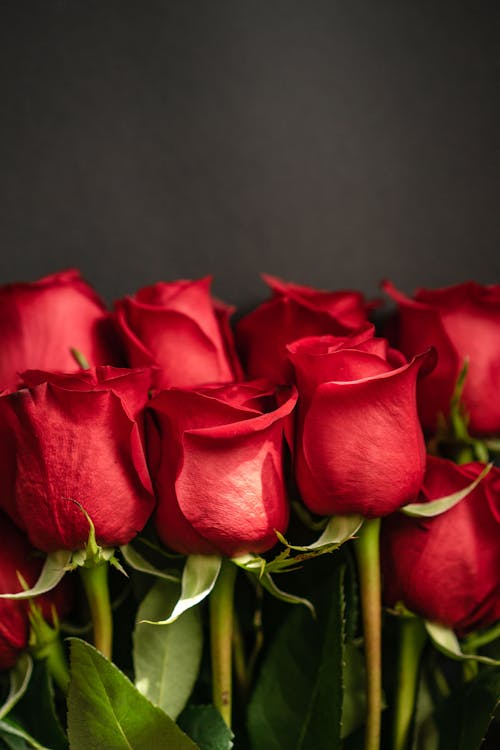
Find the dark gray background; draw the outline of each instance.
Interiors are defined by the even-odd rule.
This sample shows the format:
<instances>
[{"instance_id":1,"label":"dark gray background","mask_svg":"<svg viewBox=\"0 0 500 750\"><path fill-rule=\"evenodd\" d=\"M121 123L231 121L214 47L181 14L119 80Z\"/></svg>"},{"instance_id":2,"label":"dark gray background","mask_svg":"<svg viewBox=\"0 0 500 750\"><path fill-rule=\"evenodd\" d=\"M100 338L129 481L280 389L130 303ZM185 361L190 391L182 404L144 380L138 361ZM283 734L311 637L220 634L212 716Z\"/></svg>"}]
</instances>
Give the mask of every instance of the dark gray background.
<instances>
[{"instance_id":1,"label":"dark gray background","mask_svg":"<svg viewBox=\"0 0 500 750\"><path fill-rule=\"evenodd\" d=\"M0 5L0 281L28 279L75 264L108 300L156 280L215 274L215 292L245 308L265 296L257 272L264 270L300 282L329 288L358 287L373 294L381 277L389 276L408 291L418 285L443 285L473 277L484 282L500 282L500 30L498 2L459 2L238 0L195 2L187 0L1 0Z\"/></svg>"}]
</instances>

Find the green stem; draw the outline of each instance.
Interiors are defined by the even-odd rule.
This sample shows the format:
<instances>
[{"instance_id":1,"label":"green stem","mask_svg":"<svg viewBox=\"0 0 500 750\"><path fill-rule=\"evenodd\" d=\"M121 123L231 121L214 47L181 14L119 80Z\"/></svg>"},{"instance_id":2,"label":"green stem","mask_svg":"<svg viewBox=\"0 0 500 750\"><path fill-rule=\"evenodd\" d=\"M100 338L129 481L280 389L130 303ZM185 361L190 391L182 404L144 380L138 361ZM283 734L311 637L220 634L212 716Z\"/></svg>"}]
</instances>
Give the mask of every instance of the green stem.
<instances>
[{"instance_id":1,"label":"green stem","mask_svg":"<svg viewBox=\"0 0 500 750\"><path fill-rule=\"evenodd\" d=\"M234 672L239 692L239 696L243 705L247 705L248 693L248 681L246 661L245 645L240 623L236 612L233 610L233 630L232 639L234 668Z\"/></svg>"},{"instance_id":2,"label":"green stem","mask_svg":"<svg viewBox=\"0 0 500 750\"><path fill-rule=\"evenodd\" d=\"M365 520L355 541L355 548L358 566L363 623L366 672L367 714L365 730L365 750L379 750L380 746L382 696L381 675L381 583L379 551L380 519Z\"/></svg>"},{"instance_id":3,"label":"green stem","mask_svg":"<svg viewBox=\"0 0 500 750\"><path fill-rule=\"evenodd\" d=\"M408 746L418 686L418 677L421 654L426 640L425 628L419 619L402 617L400 627L400 635L394 721L393 728L393 750L405 750Z\"/></svg>"},{"instance_id":4,"label":"green stem","mask_svg":"<svg viewBox=\"0 0 500 750\"><path fill-rule=\"evenodd\" d=\"M213 701L227 725L231 727L232 679L232 647L233 625L233 600L237 566L224 558L218 578L210 598L210 625L212 668L212 683Z\"/></svg>"},{"instance_id":5,"label":"green stem","mask_svg":"<svg viewBox=\"0 0 500 750\"><path fill-rule=\"evenodd\" d=\"M110 660L112 656L112 643L113 625L108 583L108 566L106 562L95 566L79 568L81 577L89 605L92 619L94 635L94 643L97 649Z\"/></svg>"},{"instance_id":6,"label":"green stem","mask_svg":"<svg viewBox=\"0 0 500 750\"><path fill-rule=\"evenodd\" d=\"M63 645L59 637L52 642L46 653L47 667L50 674L63 693L67 696L70 680L70 676L66 658L64 651Z\"/></svg>"}]
</instances>

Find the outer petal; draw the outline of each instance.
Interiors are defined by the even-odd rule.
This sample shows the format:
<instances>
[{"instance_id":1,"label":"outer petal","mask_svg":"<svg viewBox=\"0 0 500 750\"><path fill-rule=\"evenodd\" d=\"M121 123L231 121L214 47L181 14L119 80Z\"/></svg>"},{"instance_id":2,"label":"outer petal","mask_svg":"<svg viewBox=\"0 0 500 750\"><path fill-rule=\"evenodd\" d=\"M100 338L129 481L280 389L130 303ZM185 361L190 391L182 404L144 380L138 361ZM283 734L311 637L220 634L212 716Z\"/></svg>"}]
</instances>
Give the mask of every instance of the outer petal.
<instances>
[{"instance_id":1,"label":"outer petal","mask_svg":"<svg viewBox=\"0 0 500 750\"><path fill-rule=\"evenodd\" d=\"M417 375L428 356L423 355L402 368L373 377L351 382L326 382L317 388L304 421L302 444L303 453L298 455L297 480L305 502L313 511L321 514L360 513L366 517L385 516L416 497L423 479L425 463L425 446L417 415L415 392ZM313 478L314 488L307 481L308 473ZM312 494L311 489L322 491L320 495Z\"/></svg>"},{"instance_id":2,"label":"outer petal","mask_svg":"<svg viewBox=\"0 0 500 750\"><path fill-rule=\"evenodd\" d=\"M72 500L80 502L94 522L98 542L106 547L126 543L142 529L154 506L150 481L137 425L126 413L118 396L111 392L69 392L50 384L44 384L31 391L21 391L8 397L11 411L15 418L14 433L16 444L16 509L34 546L47 552L63 548L74 549L84 547L88 537L88 525L82 513Z\"/></svg>"},{"instance_id":3,"label":"outer petal","mask_svg":"<svg viewBox=\"0 0 500 750\"><path fill-rule=\"evenodd\" d=\"M244 403L254 389L251 383L227 388L231 396L228 403L202 393L166 391L151 401L156 413L161 437L162 458L155 480L159 498L156 522L160 536L169 546L186 553L221 553L229 556L245 551L261 551L269 549L276 541L274 529L284 530L288 519L288 509L285 496L282 462L283 439L286 421L296 402L296 393L293 389L285 402L271 413L260 414L245 406L239 407L234 404L234 388L240 388ZM216 393L219 389L204 389Z\"/></svg>"},{"instance_id":4,"label":"outer petal","mask_svg":"<svg viewBox=\"0 0 500 750\"><path fill-rule=\"evenodd\" d=\"M120 363L121 354L114 339L114 327L102 302L95 293L81 278L77 271L73 270L43 278L36 283L12 284L0 288L0 329L2 333L2 345L0 353L0 387L15 387L18 382L18 373L29 368L43 368L76 371L78 366L70 351L71 346L82 352L91 364Z\"/></svg>"}]
</instances>

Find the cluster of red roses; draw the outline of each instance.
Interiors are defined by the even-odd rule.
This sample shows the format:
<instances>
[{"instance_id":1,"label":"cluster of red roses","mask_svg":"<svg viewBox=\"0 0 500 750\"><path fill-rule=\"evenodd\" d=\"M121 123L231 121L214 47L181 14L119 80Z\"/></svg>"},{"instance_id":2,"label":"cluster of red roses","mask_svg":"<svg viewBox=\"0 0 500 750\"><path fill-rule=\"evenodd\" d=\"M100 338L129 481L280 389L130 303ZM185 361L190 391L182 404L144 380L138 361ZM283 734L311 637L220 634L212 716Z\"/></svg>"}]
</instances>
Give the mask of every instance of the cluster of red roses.
<instances>
[{"instance_id":1,"label":"cluster of red roses","mask_svg":"<svg viewBox=\"0 0 500 750\"><path fill-rule=\"evenodd\" d=\"M236 345L229 324L231 309L210 297L210 280L158 283L118 302L111 314L77 272L68 271L28 284L14 284L0 288L0 508L5 512L0 525L0 589L20 588L14 572L19 569L29 584L35 580L41 564L27 555L28 542L42 552L84 548L90 529L82 507L95 525L97 542L106 548L125 544L140 532L153 512L158 535L169 548L184 553L235 555L269 550L287 526L289 513L283 464L284 444L289 445L300 496L311 511L323 515L359 513L367 518L386 516L382 539L385 601L391 605L401 600L414 612L467 632L500 618L500 470L494 468L467 498L440 517L413 519L395 513L401 506L415 501L424 502L462 489L481 474L484 465L475 461L461 467L443 458L427 457L422 428L432 435L440 413L446 418L457 378L467 357L469 365L463 396L471 436L500 433L500 288L469 283L444 290L419 292L412 301L386 284L385 289L399 304L392 349L367 320L372 307L358 292L323 292L265 277L273 296L236 325ZM0 622L0 668L9 667L26 644L27 626L21 603L3 600ZM45 596L64 613L69 597L57 589ZM82 356L91 368L81 368Z\"/></svg>"}]
</instances>

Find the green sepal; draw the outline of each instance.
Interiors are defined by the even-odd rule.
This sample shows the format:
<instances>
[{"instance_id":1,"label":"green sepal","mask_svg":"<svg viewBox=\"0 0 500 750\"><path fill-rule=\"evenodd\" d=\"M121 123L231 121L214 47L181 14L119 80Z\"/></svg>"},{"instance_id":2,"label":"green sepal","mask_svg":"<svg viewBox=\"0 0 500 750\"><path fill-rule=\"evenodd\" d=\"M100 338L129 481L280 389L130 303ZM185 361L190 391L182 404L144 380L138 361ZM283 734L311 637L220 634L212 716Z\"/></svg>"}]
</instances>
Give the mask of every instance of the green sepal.
<instances>
[{"instance_id":1,"label":"green sepal","mask_svg":"<svg viewBox=\"0 0 500 750\"><path fill-rule=\"evenodd\" d=\"M16 664L10 671L9 677L10 679L9 692L2 706L0 706L0 720L7 716L11 710L26 692L31 677L33 672L33 661L31 657L28 653L22 653Z\"/></svg>"},{"instance_id":2,"label":"green sepal","mask_svg":"<svg viewBox=\"0 0 500 750\"><path fill-rule=\"evenodd\" d=\"M84 549L74 551L71 556L71 560L68 569L73 570L79 567L96 567L104 563L109 563L116 568L126 576L127 575L121 564L114 555L114 549L103 547L97 544L96 538L95 527L90 516L82 505L77 500L72 500L78 507L86 519L89 525L89 534L87 543Z\"/></svg>"},{"instance_id":3,"label":"green sepal","mask_svg":"<svg viewBox=\"0 0 500 750\"><path fill-rule=\"evenodd\" d=\"M19 600L24 599L29 599L51 591L62 579L67 571L71 569L71 551L65 550L60 550L48 555L42 568L39 578L32 588L27 588L22 578L20 577L21 582L25 587L23 591L15 593L6 593L0 594L0 598Z\"/></svg>"},{"instance_id":4,"label":"green sepal","mask_svg":"<svg viewBox=\"0 0 500 750\"><path fill-rule=\"evenodd\" d=\"M180 597L170 615L165 619L157 621L143 621L158 625L168 625L174 622L182 613L195 606L205 599L213 589L221 569L222 557L215 555L188 555L182 574Z\"/></svg>"},{"instance_id":5,"label":"green sepal","mask_svg":"<svg viewBox=\"0 0 500 750\"><path fill-rule=\"evenodd\" d=\"M427 503L413 503L400 508L400 512L411 517L434 517L440 515L455 506L469 495L487 475L493 467L493 463L488 463L484 468L477 478L463 489L449 495L434 500Z\"/></svg>"},{"instance_id":6,"label":"green sepal","mask_svg":"<svg viewBox=\"0 0 500 750\"><path fill-rule=\"evenodd\" d=\"M257 578L261 586L277 599L286 603L293 604L301 604L307 607L314 618L316 615L314 605L307 599L281 590L276 584L266 568L266 561L257 555L249 553L232 559L232 562Z\"/></svg>"},{"instance_id":7,"label":"green sepal","mask_svg":"<svg viewBox=\"0 0 500 750\"><path fill-rule=\"evenodd\" d=\"M159 569L147 560L131 545L131 544L120 546L120 550L127 564L133 569L139 572L151 575L172 582L180 583L181 577L177 571Z\"/></svg>"},{"instance_id":8,"label":"green sepal","mask_svg":"<svg viewBox=\"0 0 500 750\"><path fill-rule=\"evenodd\" d=\"M500 661L485 656L466 653L462 650L459 640L453 630L438 623L425 621L425 628L431 640L436 648L445 655L454 660L459 661L474 661L493 666L500 666Z\"/></svg>"}]
</instances>

